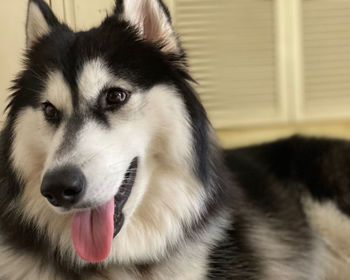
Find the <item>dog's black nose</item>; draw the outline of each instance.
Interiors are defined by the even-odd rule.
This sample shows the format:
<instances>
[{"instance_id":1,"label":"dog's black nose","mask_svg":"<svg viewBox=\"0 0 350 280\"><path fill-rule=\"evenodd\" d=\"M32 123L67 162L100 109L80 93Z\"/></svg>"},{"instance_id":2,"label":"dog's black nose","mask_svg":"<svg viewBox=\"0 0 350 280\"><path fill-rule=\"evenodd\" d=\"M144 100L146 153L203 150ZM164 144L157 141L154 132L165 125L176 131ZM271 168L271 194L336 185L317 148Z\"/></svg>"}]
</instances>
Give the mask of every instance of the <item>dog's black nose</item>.
<instances>
[{"instance_id":1,"label":"dog's black nose","mask_svg":"<svg viewBox=\"0 0 350 280\"><path fill-rule=\"evenodd\" d=\"M57 207L63 207L68 208L72 206L80 200L84 193L86 185L86 180L84 175L80 169L76 167L70 166L66 166L47 172L44 176L41 187L41 192L44 197L46 197L51 204Z\"/></svg>"}]
</instances>

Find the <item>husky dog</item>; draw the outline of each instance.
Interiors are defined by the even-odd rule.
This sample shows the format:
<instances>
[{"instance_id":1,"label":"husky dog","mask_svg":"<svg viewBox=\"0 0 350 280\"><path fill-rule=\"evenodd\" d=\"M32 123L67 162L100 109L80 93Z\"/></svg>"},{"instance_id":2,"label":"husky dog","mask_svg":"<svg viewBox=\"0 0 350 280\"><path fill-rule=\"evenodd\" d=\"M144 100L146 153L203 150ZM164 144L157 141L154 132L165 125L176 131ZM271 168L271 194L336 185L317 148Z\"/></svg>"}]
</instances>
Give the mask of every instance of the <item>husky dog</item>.
<instances>
[{"instance_id":1,"label":"husky dog","mask_svg":"<svg viewBox=\"0 0 350 280\"><path fill-rule=\"evenodd\" d=\"M160 0L117 0L115 11L98 27L85 32L74 32L58 20L43 0L29 0L26 29L27 41L24 69L14 82L8 108L8 115L0 139L0 280L73 279L89 280L106 279L202 280L206 279L293 280L350 279L350 271L346 270L349 262L350 166L350 145L347 141L310 139L295 137L268 144L222 152L203 108L193 88L183 49L173 28L168 10Z\"/></svg>"}]
</instances>

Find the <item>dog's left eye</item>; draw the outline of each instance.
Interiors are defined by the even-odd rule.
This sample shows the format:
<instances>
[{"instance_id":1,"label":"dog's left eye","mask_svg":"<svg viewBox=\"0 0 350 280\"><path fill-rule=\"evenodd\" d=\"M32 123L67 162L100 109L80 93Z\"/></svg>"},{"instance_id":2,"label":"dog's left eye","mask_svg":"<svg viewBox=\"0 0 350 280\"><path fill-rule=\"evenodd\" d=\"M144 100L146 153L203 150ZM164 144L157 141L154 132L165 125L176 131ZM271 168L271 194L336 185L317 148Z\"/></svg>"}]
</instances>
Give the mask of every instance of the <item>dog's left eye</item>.
<instances>
[{"instance_id":1,"label":"dog's left eye","mask_svg":"<svg viewBox=\"0 0 350 280\"><path fill-rule=\"evenodd\" d=\"M49 102L45 102L43 103L42 104L42 109L45 117L47 121L54 123L55 123L59 122L60 118L60 111L56 109L56 107Z\"/></svg>"},{"instance_id":2,"label":"dog's left eye","mask_svg":"<svg viewBox=\"0 0 350 280\"><path fill-rule=\"evenodd\" d=\"M130 92L124 89L120 88L111 88L104 90L102 94L99 102L100 107L106 110L112 110L117 108L123 105L127 102L129 98Z\"/></svg>"}]
</instances>

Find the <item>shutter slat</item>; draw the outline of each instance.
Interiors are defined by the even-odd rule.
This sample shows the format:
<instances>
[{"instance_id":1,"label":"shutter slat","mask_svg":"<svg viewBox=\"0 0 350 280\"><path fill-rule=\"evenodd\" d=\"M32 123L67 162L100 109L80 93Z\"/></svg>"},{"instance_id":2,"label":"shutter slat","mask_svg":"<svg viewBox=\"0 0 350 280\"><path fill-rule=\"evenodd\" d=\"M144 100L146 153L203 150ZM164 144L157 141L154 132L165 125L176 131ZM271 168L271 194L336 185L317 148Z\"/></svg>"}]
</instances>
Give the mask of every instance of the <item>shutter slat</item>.
<instances>
[{"instance_id":1,"label":"shutter slat","mask_svg":"<svg viewBox=\"0 0 350 280\"><path fill-rule=\"evenodd\" d=\"M274 0L219 0L215 1L209 0L175 0L175 21L177 30L180 35L184 47L188 54L192 73L199 85L197 89L215 127L220 128L228 126L233 126L242 119L254 122L258 119L272 116L277 114L279 104L276 81L276 56Z\"/></svg>"},{"instance_id":2,"label":"shutter slat","mask_svg":"<svg viewBox=\"0 0 350 280\"><path fill-rule=\"evenodd\" d=\"M303 2L303 22L304 52L305 92L304 101L306 111L315 112L323 112L324 115L332 116L348 114L350 117L350 111L343 105L350 102L350 5L350 1L343 1L323 0L322 1L308 0Z\"/></svg>"}]
</instances>

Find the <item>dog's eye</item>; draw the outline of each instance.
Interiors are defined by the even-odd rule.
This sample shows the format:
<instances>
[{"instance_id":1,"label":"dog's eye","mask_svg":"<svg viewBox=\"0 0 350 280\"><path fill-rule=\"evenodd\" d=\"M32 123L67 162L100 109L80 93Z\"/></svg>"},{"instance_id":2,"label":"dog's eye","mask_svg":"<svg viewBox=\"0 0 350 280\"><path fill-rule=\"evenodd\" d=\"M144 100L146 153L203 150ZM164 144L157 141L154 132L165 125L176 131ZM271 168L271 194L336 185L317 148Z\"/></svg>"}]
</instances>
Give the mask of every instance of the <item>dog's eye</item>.
<instances>
[{"instance_id":1,"label":"dog's eye","mask_svg":"<svg viewBox=\"0 0 350 280\"><path fill-rule=\"evenodd\" d=\"M103 109L108 110L112 110L119 107L127 102L129 98L130 93L126 90L121 88L110 88L105 90L104 90L102 95L100 99L100 104L99 104Z\"/></svg>"},{"instance_id":2,"label":"dog's eye","mask_svg":"<svg viewBox=\"0 0 350 280\"><path fill-rule=\"evenodd\" d=\"M60 112L49 102L44 102L42 105L42 109L44 114L47 121L52 122L58 122L60 119Z\"/></svg>"}]
</instances>

